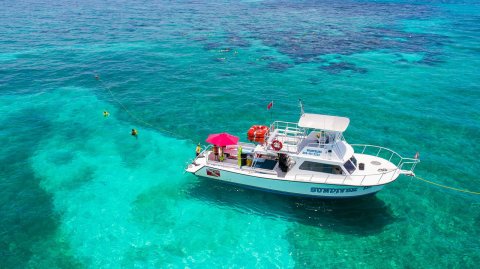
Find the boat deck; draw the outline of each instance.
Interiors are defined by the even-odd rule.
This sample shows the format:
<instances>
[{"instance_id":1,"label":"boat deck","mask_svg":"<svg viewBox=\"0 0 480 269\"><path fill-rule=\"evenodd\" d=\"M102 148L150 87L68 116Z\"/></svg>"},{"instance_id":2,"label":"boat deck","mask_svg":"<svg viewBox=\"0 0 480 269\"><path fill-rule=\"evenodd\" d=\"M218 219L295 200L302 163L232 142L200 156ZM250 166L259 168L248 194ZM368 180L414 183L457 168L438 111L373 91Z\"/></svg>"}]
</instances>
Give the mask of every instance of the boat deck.
<instances>
[{"instance_id":1,"label":"boat deck","mask_svg":"<svg viewBox=\"0 0 480 269\"><path fill-rule=\"evenodd\" d=\"M390 162L382 158L375 156L363 154L355 154L358 163L364 163L364 170L357 169L352 175L337 174L315 173L310 172L293 174L290 172L285 173L281 172L276 162L266 162L267 166L261 163L257 166L245 166L239 167L237 157L226 158L223 162L216 161L213 152L209 151L205 153L206 158L201 158L197 159L197 163L209 166L221 168L234 172L247 173L252 176L256 176L270 179L283 180L337 185L358 186L373 186L386 184L392 182L401 174L400 169Z\"/></svg>"}]
</instances>

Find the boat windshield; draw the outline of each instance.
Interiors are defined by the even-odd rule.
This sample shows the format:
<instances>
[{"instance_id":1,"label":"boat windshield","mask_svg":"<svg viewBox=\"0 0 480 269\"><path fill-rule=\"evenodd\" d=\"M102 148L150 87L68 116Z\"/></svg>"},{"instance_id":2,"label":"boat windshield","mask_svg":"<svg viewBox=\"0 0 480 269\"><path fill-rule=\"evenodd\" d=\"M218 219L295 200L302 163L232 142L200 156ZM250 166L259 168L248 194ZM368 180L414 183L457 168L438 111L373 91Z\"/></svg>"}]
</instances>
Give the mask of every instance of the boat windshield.
<instances>
[{"instance_id":1,"label":"boat windshield","mask_svg":"<svg viewBox=\"0 0 480 269\"><path fill-rule=\"evenodd\" d=\"M344 163L344 166L347 171L351 174L356 170L356 166L357 162L356 158L353 155L348 161Z\"/></svg>"}]
</instances>

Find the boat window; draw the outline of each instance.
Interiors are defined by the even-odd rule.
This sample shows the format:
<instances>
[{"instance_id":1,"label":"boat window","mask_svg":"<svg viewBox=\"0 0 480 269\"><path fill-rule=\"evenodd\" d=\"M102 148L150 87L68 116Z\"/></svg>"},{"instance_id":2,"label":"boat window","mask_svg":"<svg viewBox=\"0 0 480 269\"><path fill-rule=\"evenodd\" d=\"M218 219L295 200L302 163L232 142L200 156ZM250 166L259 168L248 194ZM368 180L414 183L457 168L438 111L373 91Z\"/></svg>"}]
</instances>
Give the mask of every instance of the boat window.
<instances>
[{"instance_id":1,"label":"boat window","mask_svg":"<svg viewBox=\"0 0 480 269\"><path fill-rule=\"evenodd\" d=\"M302 170L306 170L310 171L327 173L334 174L342 174L342 170L339 166L321 163L306 161L305 161L300 165L299 169Z\"/></svg>"},{"instance_id":2,"label":"boat window","mask_svg":"<svg viewBox=\"0 0 480 269\"><path fill-rule=\"evenodd\" d=\"M354 164L355 168L357 165L357 161L355 157L353 155L350 159L350 161Z\"/></svg>"},{"instance_id":3,"label":"boat window","mask_svg":"<svg viewBox=\"0 0 480 269\"><path fill-rule=\"evenodd\" d=\"M354 165L351 161L352 160L348 160L344 165L345 169L351 174L355 171L356 167Z\"/></svg>"},{"instance_id":4,"label":"boat window","mask_svg":"<svg viewBox=\"0 0 480 269\"><path fill-rule=\"evenodd\" d=\"M351 174L356 170L357 162L356 158L353 155L344 165L345 169Z\"/></svg>"}]
</instances>

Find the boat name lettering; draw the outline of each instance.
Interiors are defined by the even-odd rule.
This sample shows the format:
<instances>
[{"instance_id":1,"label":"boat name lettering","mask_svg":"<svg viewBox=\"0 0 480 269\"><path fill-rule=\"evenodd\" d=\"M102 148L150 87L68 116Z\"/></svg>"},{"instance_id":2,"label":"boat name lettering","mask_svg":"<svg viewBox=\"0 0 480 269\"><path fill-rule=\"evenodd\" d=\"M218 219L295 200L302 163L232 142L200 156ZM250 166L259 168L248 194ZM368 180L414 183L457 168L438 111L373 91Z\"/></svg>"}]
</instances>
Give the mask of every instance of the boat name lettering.
<instances>
[{"instance_id":1,"label":"boat name lettering","mask_svg":"<svg viewBox=\"0 0 480 269\"><path fill-rule=\"evenodd\" d=\"M311 192L324 193L340 193L351 192L355 192L359 189L357 188L346 188L342 189L330 188L323 188L311 187Z\"/></svg>"},{"instance_id":2,"label":"boat name lettering","mask_svg":"<svg viewBox=\"0 0 480 269\"><path fill-rule=\"evenodd\" d=\"M309 155L320 156L322 152L322 150L307 149L302 153Z\"/></svg>"}]
</instances>

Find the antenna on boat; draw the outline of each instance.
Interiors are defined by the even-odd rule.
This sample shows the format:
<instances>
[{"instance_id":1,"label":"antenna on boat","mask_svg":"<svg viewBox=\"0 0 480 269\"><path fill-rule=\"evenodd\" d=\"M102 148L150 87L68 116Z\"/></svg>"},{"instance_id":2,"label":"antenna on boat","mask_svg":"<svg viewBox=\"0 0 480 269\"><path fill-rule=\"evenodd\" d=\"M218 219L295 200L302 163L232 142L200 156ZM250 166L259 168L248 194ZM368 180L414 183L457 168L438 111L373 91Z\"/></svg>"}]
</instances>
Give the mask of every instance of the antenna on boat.
<instances>
[{"instance_id":1,"label":"antenna on boat","mask_svg":"<svg viewBox=\"0 0 480 269\"><path fill-rule=\"evenodd\" d=\"M301 99L299 99L299 104L301 112L301 116L303 116L304 113L305 115L303 103Z\"/></svg>"}]
</instances>

